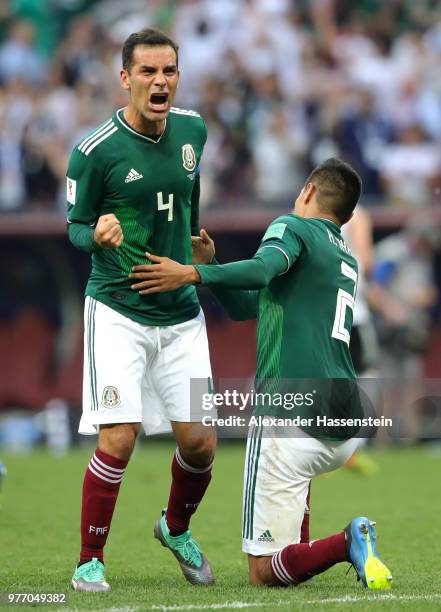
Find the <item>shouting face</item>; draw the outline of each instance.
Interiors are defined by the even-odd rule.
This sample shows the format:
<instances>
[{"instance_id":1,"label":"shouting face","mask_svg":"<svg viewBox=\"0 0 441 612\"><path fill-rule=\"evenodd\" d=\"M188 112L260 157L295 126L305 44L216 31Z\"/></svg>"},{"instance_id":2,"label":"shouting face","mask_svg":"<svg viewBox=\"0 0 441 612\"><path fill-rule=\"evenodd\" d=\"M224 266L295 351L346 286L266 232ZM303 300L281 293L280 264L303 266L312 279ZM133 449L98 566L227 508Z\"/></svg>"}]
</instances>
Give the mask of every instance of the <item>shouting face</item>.
<instances>
[{"instance_id":1,"label":"shouting face","mask_svg":"<svg viewBox=\"0 0 441 612\"><path fill-rule=\"evenodd\" d=\"M122 85L130 94L130 103L128 109L131 119L137 129L155 134L161 133L164 127L165 120L170 110L177 88L179 77L176 54L173 48L165 45L155 46L144 45L140 44L134 48L131 66L128 70L121 70L120 76Z\"/></svg>"}]
</instances>

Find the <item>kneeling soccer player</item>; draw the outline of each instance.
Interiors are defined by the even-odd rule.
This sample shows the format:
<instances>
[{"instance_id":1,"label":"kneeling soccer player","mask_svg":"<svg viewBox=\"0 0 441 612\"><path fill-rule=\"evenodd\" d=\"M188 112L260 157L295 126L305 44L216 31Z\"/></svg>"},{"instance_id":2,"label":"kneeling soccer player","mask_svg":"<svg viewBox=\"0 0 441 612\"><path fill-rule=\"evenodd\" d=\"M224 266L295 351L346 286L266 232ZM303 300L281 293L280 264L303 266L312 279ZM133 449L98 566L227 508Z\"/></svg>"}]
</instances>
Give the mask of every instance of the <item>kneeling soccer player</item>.
<instances>
[{"instance_id":1,"label":"kneeling soccer player","mask_svg":"<svg viewBox=\"0 0 441 612\"><path fill-rule=\"evenodd\" d=\"M165 257L149 256L154 265L137 267L132 277L138 281L134 286L142 295L172 290L185 284L202 284L212 286L224 303L232 317L239 320L258 317L256 389L273 391L286 383L304 388L306 380L325 390L320 404L303 410L302 416L324 416L334 419L344 416L348 419L360 416L360 404L349 348L349 343L357 281L357 263L341 235L340 227L350 219L361 194L361 180L349 164L331 158L312 171L296 201L293 213L279 217L267 229L259 249L253 259L222 265L181 265ZM301 534L309 485L312 477L336 469L347 461L358 445L355 428L336 429L315 427L292 430L290 437L280 437L270 428L257 425L250 432L246 453L243 519L243 549L249 556L249 575L252 584L275 586L296 585L340 562L350 561L366 587L377 589L390 588L392 576L377 554L373 522L364 517L355 518L342 532L314 542L302 542ZM256 415L278 415L274 407L258 406ZM226 290L241 289L233 300Z\"/></svg>"}]
</instances>

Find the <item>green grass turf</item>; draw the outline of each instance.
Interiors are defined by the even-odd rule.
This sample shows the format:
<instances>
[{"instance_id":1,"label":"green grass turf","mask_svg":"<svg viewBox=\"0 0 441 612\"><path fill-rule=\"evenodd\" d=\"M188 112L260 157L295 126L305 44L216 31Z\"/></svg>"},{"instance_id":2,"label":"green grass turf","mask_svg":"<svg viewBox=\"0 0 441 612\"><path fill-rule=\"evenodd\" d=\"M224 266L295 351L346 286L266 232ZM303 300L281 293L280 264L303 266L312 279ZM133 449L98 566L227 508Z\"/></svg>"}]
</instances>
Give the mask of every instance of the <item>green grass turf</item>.
<instances>
[{"instance_id":1,"label":"green grass turf","mask_svg":"<svg viewBox=\"0 0 441 612\"><path fill-rule=\"evenodd\" d=\"M439 544L441 540L441 455L424 448L378 450L371 454L382 469L371 478L363 478L345 469L313 482L311 536L318 538L339 530L357 515L364 514L377 520L379 549L394 575L394 587L386 598L365 590L356 582L353 570L346 576L347 564L340 564L308 584L289 589L252 588L247 583L247 562L241 551L241 489L243 446L237 443L220 444L211 487L192 524L193 531L213 565L217 581L212 588L195 588L185 582L174 558L152 538L152 527L167 499L169 484L169 468L173 447L169 442L152 442L137 448L123 483L106 552L107 576L112 586L111 593L86 595L70 591L70 579L77 558L79 543L78 529L82 475L93 448L75 451L62 458L55 458L42 451L27 455L1 455L9 471L4 483L0 516L0 592L56 592L69 590L69 609L117 609L134 610L165 609L169 606L186 606L189 610L222 604L229 610L228 602L246 602L251 610L301 610L313 607L318 610L424 610L441 611L441 558ZM357 599L348 601L325 601L346 597Z\"/></svg>"}]
</instances>

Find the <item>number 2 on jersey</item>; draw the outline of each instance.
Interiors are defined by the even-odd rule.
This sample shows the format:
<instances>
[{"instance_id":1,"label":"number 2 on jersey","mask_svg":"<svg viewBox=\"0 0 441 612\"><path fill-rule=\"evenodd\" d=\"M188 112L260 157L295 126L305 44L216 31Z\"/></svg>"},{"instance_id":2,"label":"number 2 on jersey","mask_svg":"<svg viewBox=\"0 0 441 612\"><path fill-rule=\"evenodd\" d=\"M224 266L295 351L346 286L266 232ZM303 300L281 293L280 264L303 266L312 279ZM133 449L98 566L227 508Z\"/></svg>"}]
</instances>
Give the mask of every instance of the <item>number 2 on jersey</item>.
<instances>
[{"instance_id":1,"label":"number 2 on jersey","mask_svg":"<svg viewBox=\"0 0 441 612\"><path fill-rule=\"evenodd\" d=\"M343 289L339 288L337 296L336 309L332 333L332 337L345 342L349 345L350 337L350 332L345 327L346 309L349 308L353 310L355 302L355 297L357 285L357 280L358 276L356 271L344 262L341 262L341 270L342 274L350 279L354 282L354 290L352 295Z\"/></svg>"},{"instance_id":2,"label":"number 2 on jersey","mask_svg":"<svg viewBox=\"0 0 441 612\"><path fill-rule=\"evenodd\" d=\"M164 204L163 199L163 193L161 192L157 192L158 211L168 210L168 220L169 222L173 221L173 194L169 194L168 199L169 197L168 202Z\"/></svg>"}]
</instances>

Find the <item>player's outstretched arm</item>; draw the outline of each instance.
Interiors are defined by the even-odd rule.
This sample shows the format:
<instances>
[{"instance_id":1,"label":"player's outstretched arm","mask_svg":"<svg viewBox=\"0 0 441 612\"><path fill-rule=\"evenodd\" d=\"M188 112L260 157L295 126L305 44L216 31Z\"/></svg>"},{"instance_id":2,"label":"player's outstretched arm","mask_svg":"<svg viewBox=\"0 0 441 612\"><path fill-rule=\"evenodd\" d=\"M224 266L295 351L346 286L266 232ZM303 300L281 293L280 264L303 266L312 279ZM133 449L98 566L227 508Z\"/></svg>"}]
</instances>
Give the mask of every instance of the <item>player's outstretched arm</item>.
<instances>
[{"instance_id":1,"label":"player's outstretched arm","mask_svg":"<svg viewBox=\"0 0 441 612\"><path fill-rule=\"evenodd\" d=\"M279 249L269 248L263 248L251 259L220 265L183 265L165 257L159 257L146 253L147 258L151 261L152 265L139 265L132 268L132 273L128 277L137 282L132 285L132 289L144 295L173 290L187 284L203 284L235 289L260 289L268 285L274 277L287 271L287 261L285 256Z\"/></svg>"},{"instance_id":2,"label":"player's outstretched arm","mask_svg":"<svg viewBox=\"0 0 441 612\"><path fill-rule=\"evenodd\" d=\"M124 239L123 233L121 227L120 222L114 214L111 213L100 216L96 225L94 232L94 242L100 247L106 249L114 249L120 247Z\"/></svg>"}]
</instances>

